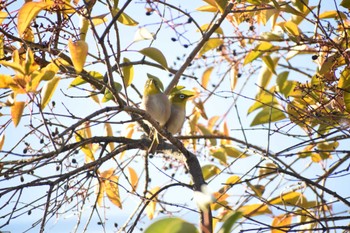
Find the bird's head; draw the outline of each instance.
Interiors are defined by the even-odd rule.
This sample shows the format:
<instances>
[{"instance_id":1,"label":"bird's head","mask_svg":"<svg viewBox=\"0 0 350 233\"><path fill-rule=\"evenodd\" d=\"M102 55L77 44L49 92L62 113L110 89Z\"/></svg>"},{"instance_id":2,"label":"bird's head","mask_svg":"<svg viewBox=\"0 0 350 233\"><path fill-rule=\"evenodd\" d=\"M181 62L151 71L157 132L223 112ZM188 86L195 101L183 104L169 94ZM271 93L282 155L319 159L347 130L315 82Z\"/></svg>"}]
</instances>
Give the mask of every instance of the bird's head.
<instances>
[{"instance_id":1,"label":"bird's head","mask_svg":"<svg viewBox=\"0 0 350 233\"><path fill-rule=\"evenodd\" d=\"M144 95L148 95L157 94L162 92L164 88L162 83L159 79L158 77L148 74L148 78L145 85L144 90Z\"/></svg>"},{"instance_id":2,"label":"bird's head","mask_svg":"<svg viewBox=\"0 0 350 233\"><path fill-rule=\"evenodd\" d=\"M185 90L181 90L181 91L176 92L171 95L170 98L171 103L182 107L185 107L188 100L190 98L194 95L192 91Z\"/></svg>"}]
</instances>

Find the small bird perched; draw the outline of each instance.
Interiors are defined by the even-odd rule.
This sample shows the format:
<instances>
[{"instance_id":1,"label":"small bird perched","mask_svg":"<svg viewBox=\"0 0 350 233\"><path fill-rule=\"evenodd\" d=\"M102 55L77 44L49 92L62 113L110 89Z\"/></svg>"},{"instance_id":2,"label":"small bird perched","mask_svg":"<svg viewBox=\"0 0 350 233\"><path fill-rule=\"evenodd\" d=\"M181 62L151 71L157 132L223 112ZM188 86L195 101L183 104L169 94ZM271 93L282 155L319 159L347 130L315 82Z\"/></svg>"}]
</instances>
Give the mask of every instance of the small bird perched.
<instances>
[{"instance_id":1,"label":"small bird perched","mask_svg":"<svg viewBox=\"0 0 350 233\"><path fill-rule=\"evenodd\" d=\"M176 134L180 132L185 120L186 114L186 104L188 99L194 95L189 92L190 91L179 91L170 96L171 108L171 114L169 120L166 122L165 127L172 135Z\"/></svg>"},{"instance_id":2,"label":"small bird perched","mask_svg":"<svg viewBox=\"0 0 350 233\"><path fill-rule=\"evenodd\" d=\"M162 91L163 86L161 82L157 77L148 74L148 79L146 82L144 89L144 93L141 105L141 108L147 112L151 117L159 123L162 128L165 125L169 118L171 113L171 105L169 100L167 96ZM155 150L158 144L158 136L156 130L153 130L153 138L152 143L149 149L149 152L154 153Z\"/></svg>"}]
</instances>

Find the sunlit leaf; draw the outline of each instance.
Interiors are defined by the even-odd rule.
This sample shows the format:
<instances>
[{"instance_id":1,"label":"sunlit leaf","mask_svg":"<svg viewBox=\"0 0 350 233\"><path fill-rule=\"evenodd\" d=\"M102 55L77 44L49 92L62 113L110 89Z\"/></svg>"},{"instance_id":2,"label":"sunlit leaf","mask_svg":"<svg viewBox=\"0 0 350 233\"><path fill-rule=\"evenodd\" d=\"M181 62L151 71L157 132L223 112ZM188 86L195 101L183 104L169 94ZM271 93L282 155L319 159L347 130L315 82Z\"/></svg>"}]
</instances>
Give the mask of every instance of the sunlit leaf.
<instances>
[{"instance_id":1,"label":"sunlit leaf","mask_svg":"<svg viewBox=\"0 0 350 233\"><path fill-rule=\"evenodd\" d=\"M226 217L223 224L218 232L219 233L228 233L232 232L232 228L233 226L237 221L239 219L242 217L242 213L240 212L232 212L230 215L226 216Z\"/></svg>"},{"instance_id":2,"label":"sunlit leaf","mask_svg":"<svg viewBox=\"0 0 350 233\"><path fill-rule=\"evenodd\" d=\"M134 76L134 69L133 65L126 65L128 66L124 66L122 67L123 75L123 80L126 87L127 87L132 83ZM123 63L130 63L130 60L126 58L124 58L123 61Z\"/></svg>"},{"instance_id":3,"label":"sunlit leaf","mask_svg":"<svg viewBox=\"0 0 350 233\"><path fill-rule=\"evenodd\" d=\"M196 107L196 108L199 112L202 117L207 120L208 119L204 106L203 102L201 100L199 101L194 103Z\"/></svg>"},{"instance_id":4,"label":"sunlit leaf","mask_svg":"<svg viewBox=\"0 0 350 233\"><path fill-rule=\"evenodd\" d=\"M128 15L127 14L123 12L124 13L121 13L117 20L121 23L128 26L134 26L138 25L138 22L136 21ZM118 10L120 9L116 8L112 10L112 15L113 17L120 11Z\"/></svg>"},{"instance_id":5,"label":"sunlit leaf","mask_svg":"<svg viewBox=\"0 0 350 233\"><path fill-rule=\"evenodd\" d=\"M278 62L279 58L277 57L271 58L271 56L266 56L262 57L262 59L264 63L266 66L270 71L271 72L276 75L276 66Z\"/></svg>"},{"instance_id":6,"label":"sunlit leaf","mask_svg":"<svg viewBox=\"0 0 350 233\"><path fill-rule=\"evenodd\" d=\"M44 109L46 106L50 101L53 95L54 94L58 84L60 80L60 78L58 77L56 77L50 80L51 81L46 82L42 89L41 94L42 99L41 102L41 109Z\"/></svg>"},{"instance_id":7,"label":"sunlit leaf","mask_svg":"<svg viewBox=\"0 0 350 233\"><path fill-rule=\"evenodd\" d=\"M82 71L88 54L88 45L86 41L81 40L74 42L70 39L68 42L68 46L72 61L75 69L78 74Z\"/></svg>"},{"instance_id":8,"label":"sunlit leaf","mask_svg":"<svg viewBox=\"0 0 350 233\"><path fill-rule=\"evenodd\" d=\"M0 152L2 150L5 140L5 135L3 132L0 137Z\"/></svg>"},{"instance_id":9,"label":"sunlit leaf","mask_svg":"<svg viewBox=\"0 0 350 233\"><path fill-rule=\"evenodd\" d=\"M0 35L0 60L2 60L3 59L5 55L4 50L4 35ZM0 24L1 26L1 22Z\"/></svg>"},{"instance_id":10,"label":"sunlit leaf","mask_svg":"<svg viewBox=\"0 0 350 233\"><path fill-rule=\"evenodd\" d=\"M201 86L202 84L203 88L207 88L208 83L210 79L210 76L214 68L215 67L210 67L206 69L203 74L202 77Z\"/></svg>"},{"instance_id":11,"label":"sunlit leaf","mask_svg":"<svg viewBox=\"0 0 350 233\"><path fill-rule=\"evenodd\" d=\"M154 217L156 208L157 200L157 196L155 196L148 204L146 208L146 213L149 219L152 220ZM160 190L160 187L156 187L151 190L147 192L146 197L146 198L150 198Z\"/></svg>"},{"instance_id":12,"label":"sunlit leaf","mask_svg":"<svg viewBox=\"0 0 350 233\"><path fill-rule=\"evenodd\" d=\"M236 65L232 67L230 71L230 85L231 91L234 91L236 87L238 80L239 73L238 66L236 66Z\"/></svg>"},{"instance_id":13,"label":"sunlit leaf","mask_svg":"<svg viewBox=\"0 0 350 233\"><path fill-rule=\"evenodd\" d=\"M139 27L141 28L138 28L134 36L134 42L136 42L146 40L151 40L155 39L154 35L150 32L149 32L147 28L143 27Z\"/></svg>"},{"instance_id":14,"label":"sunlit leaf","mask_svg":"<svg viewBox=\"0 0 350 233\"><path fill-rule=\"evenodd\" d=\"M8 15L7 13L8 12L0 11L0 26L2 24L3 20L5 20L6 19Z\"/></svg>"},{"instance_id":15,"label":"sunlit leaf","mask_svg":"<svg viewBox=\"0 0 350 233\"><path fill-rule=\"evenodd\" d=\"M292 215L290 214L281 214L283 215L275 216L271 225L273 227L271 231L271 233L284 233L289 231L290 225L292 221Z\"/></svg>"},{"instance_id":16,"label":"sunlit leaf","mask_svg":"<svg viewBox=\"0 0 350 233\"><path fill-rule=\"evenodd\" d=\"M89 27L90 23L89 19L88 19L82 15L79 16L80 20L80 28L79 26L80 30L79 34L80 36L80 40L85 41L86 37Z\"/></svg>"},{"instance_id":17,"label":"sunlit leaf","mask_svg":"<svg viewBox=\"0 0 350 233\"><path fill-rule=\"evenodd\" d=\"M213 193L213 199L216 201L214 202L210 205L212 210L216 211L217 210L223 207L228 205L228 201L226 199L230 196L226 193L220 192L217 192Z\"/></svg>"},{"instance_id":18,"label":"sunlit leaf","mask_svg":"<svg viewBox=\"0 0 350 233\"><path fill-rule=\"evenodd\" d=\"M245 158L249 155L245 153L238 149L237 146L231 145L224 144L226 145L222 145L222 146L225 151L227 156L235 158Z\"/></svg>"},{"instance_id":19,"label":"sunlit leaf","mask_svg":"<svg viewBox=\"0 0 350 233\"><path fill-rule=\"evenodd\" d=\"M196 227L192 224L181 219L177 217L166 217L168 218L161 219L154 222L144 230L145 233L197 233L199 232Z\"/></svg>"},{"instance_id":20,"label":"sunlit leaf","mask_svg":"<svg viewBox=\"0 0 350 233\"><path fill-rule=\"evenodd\" d=\"M6 88L10 88L10 85L13 84L14 84L13 79L10 75L0 74L0 89Z\"/></svg>"},{"instance_id":21,"label":"sunlit leaf","mask_svg":"<svg viewBox=\"0 0 350 233\"><path fill-rule=\"evenodd\" d=\"M332 10L330 11L326 11L321 13L319 16L320 19L334 18L339 19L339 18L343 19L347 19L346 15L342 12L340 11Z\"/></svg>"},{"instance_id":22,"label":"sunlit leaf","mask_svg":"<svg viewBox=\"0 0 350 233\"><path fill-rule=\"evenodd\" d=\"M219 167L218 169L218 167L214 165L208 165L210 164L206 165L205 165L202 167L202 171L204 179L206 180L220 173L221 171Z\"/></svg>"},{"instance_id":23,"label":"sunlit leaf","mask_svg":"<svg viewBox=\"0 0 350 233\"><path fill-rule=\"evenodd\" d=\"M110 123L106 122L104 125L105 130L106 134L106 136L111 137L113 136L113 131L112 127ZM108 142L109 150L112 151L115 149L115 146L113 142L110 142L109 144Z\"/></svg>"},{"instance_id":24,"label":"sunlit leaf","mask_svg":"<svg viewBox=\"0 0 350 233\"><path fill-rule=\"evenodd\" d=\"M225 185L223 189L225 190L223 191L227 191L229 189L235 184L241 181L241 178L240 177L236 175L233 175L228 178L227 179L225 183Z\"/></svg>"},{"instance_id":25,"label":"sunlit leaf","mask_svg":"<svg viewBox=\"0 0 350 233\"><path fill-rule=\"evenodd\" d=\"M289 33L294 36L298 36L300 35L300 31L298 27L298 25L291 21L288 21L284 23L283 26L285 30Z\"/></svg>"},{"instance_id":26,"label":"sunlit leaf","mask_svg":"<svg viewBox=\"0 0 350 233\"><path fill-rule=\"evenodd\" d=\"M106 14L108 13L92 17L91 19L94 26L97 26L105 23L109 20L107 18L108 14Z\"/></svg>"},{"instance_id":27,"label":"sunlit leaf","mask_svg":"<svg viewBox=\"0 0 350 233\"><path fill-rule=\"evenodd\" d=\"M167 69L168 67L166 59L162 52L158 49L153 47L149 47L141 50L139 52L145 56L146 56L160 64L163 68Z\"/></svg>"},{"instance_id":28,"label":"sunlit leaf","mask_svg":"<svg viewBox=\"0 0 350 233\"><path fill-rule=\"evenodd\" d=\"M15 72L19 72L19 73L24 75L25 73L24 67L20 64L14 61L7 61L1 60L0 63L0 65L2 65L9 68L13 69Z\"/></svg>"},{"instance_id":29,"label":"sunlit leaf","mask_svg":"<svg viewBox=\"0 0 350 233\"><path fill-rule=\"evenodd\" d=\"M217 148L219 149L210 150L211 154L210 152L211 156L214 156L212 157L216 158L221 162L219 163L226 164L227 164L227 159L225 151L223 148Z\"/></svg>"},{"instance_id":30,"label":"sunlit leaf","mask_svg":"<svg viewBox=\"0 0 350 233\"><path fill-rule=\"evenodd\" d=\"M38 15L41 10L47 9L50 5L49 3L42 1L40 2L26 2L20 9L18 13L18 26L19 35L22 36L22 35L29 25L34 18Z\"/></svg>"},{"instance_id":31,"label":"sunlit leaf","mask_svg":"<svg viewBox=\"0 0 350 233\"><path fill-rule=\"evenodd\" d=\"M244 60L243 65L250 63L259 57L265 52L270 50L274 47L271 43L263 41L258 45L251 51L246 55Z\"/></svg>"},{"instance_id":32,"label":"sunlit leaf","mask_svg":"<svg viewBox=\"0 0 350 233\"><path fill-rule=\"evenodd\" d=\"M303 206L307 205L307 200L305 196L301 193L292 191L293 192L284 193L279 196L276 197L269 200L269 204L273 205L277 205L296 206Z\"/></svg>"},{"instance_id":33,"label":"sunlit leaf","mask_svg":"<svg viewBox=\"0 0 350 233\"><path fill-rule=\"evenodd\" d=\"M242 213L245 216L249 216L249 217L261 215L267 214L271 214L272 213L271 211L266 204L248 204L250 205L246 205L239 208L238 211Z\"/></svg>"},{"instance_id":34,"label":"sunlit leaf","mask_svg":"<svg viewBox=\"0 0 350 233\"><path fill-rule=\"evenodd\" d=\"M96 202L99 207L102 207L103 203L103 199L105 191L105 182L103 181L99 181L97 186L96 187L95 191L96 197Z\"/></svg>"},{"instance_id":35,"label":"sunlit leaf","mask_svg":"<svg viewBox=\"0 0 350 233\"><path fill-rule=\"evenodd\" d=\"M199 52L198 55L198 57L200 57L204 54L210 50L216 49L217 48L221 45L223 44L223 40L219 38L210 38L203 46Z\"/></svg>"},{"instance_id":36,"label":"sunlit leaf","mask_svg":"<svg viewBox=\"0 0 350 233\"><path fill-rule=\"evenodd\" d=\"M209 5L204 5L206 6L202 6L195 9L198 11L207 12L215 12L213 13L217 12L218 8L217 10L217 7Z\"/></svg>"},{"instance_id":37,"label":"sunlit leaf","mask_svg":"<svg viewBox=\"0 0 350 233\"><path fill-rule=\"evenodd\" d=\"M50 63L39 71L43 74L42 75L41 80L49 81L49 80L53 79L59 70L59 67L53 62Z\"/></svg>"},{"instance_id":38,"label":"sunlit leaf","mask_svg":"<svg viewBox=\"0 0 350 233\"><path fill-rule=\"evenodd\" d=\"M132 191L135 192L137 188L139 180L138 176L136 172L132 167L128 167L129 175L130 173L129 181L132 187Z\"/></svg>"},{"instance_id":39,"label":"sunlit leaf","mask_svg":"<svg viewBox=\"0 0 350 233\"><path fill-rule=\"evenodd\" d=\"M261 111L256 115L251 124L251 126L253 126L267 123L271 122L275 122L286 118L285 114L280 110L275 107L263 107Z\"/></svg>"},{"instance_id":40,"label":"sunlit leaf","mask_svg":"<svg viewBox=\"0 0 350 233\"><path fill-rule=\"evenodd\" d=\"M11 106L11 115L13 123L16 127L18 125L21 119L25 105L25 102L17 101Z\"/></svg>"},{"instance_id":41,"label":"sunlit leaf","mask_svg":"<svg viewBox=\"0 0 350 233\"><path fill-rule=\"evenodd\" d=\"M222 117L219 116L215 116L211 117L208 121L208 128L211 132L213 130L214 126L215 126L217 121Z\"/></svg>"},{"instance_id":42,"label":"sunlit leaf","mask_svg":"<svg viewBox=\"0 0 350 233\"><path fill-rule=\"evenodd\" d=\"M82 78L82 76L79 76L77 77L70 83L69 88L72 87L78 86L83 84L87 83L85 79ZM88 74L92 77L98 80L103 80L103 75L98 72L94 71L89 71Z\"/></svg>"},{"instance_id":43,"label":"sunlit leaf","mask_svg":"<svg viewBox=\"0 0 350 233\"><path fill-rule=\"evenodd\" d=\"M118 179L119 179L118 176L112 176L107 180L105 182L105 186L106 194L110 201L115 205L121 209L122 209L122 205L119 194Z\"/></svg>"},{"instance_id":44,"label":"sunlit leaf","mask_svg":"<svg viewBox=\"0 0 350 233\"><path fill-rule=\"evenodd\" d=\"M205 24L200 27L201 31L205 31L204 32L209 30L211 27L211 25L209 24ZM220 34L222 34L223 36L224 33L221 27L218 27L215 31L215 33ZM199 31L198 29L197 31Z\"/></svg>"}]
</instances>

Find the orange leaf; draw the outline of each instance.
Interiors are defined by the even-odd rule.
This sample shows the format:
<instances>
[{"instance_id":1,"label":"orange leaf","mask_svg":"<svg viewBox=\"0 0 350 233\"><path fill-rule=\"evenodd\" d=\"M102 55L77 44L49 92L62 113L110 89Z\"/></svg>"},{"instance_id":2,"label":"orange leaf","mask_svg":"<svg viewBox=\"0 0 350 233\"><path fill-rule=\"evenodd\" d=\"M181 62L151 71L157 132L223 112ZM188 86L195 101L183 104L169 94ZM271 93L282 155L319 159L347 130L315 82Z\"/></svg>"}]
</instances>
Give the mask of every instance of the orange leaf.
<instances>
[{"instance_id":1,"label":"orange leaf","mask_svg":"<svg viewBox=\"0 0 350 233\"><path fill-rule=\"evenodd\" d=\"M11 112L12 120L15 126L17 126L20 121L25 106L25 102L14 102L14 104L15 105L11 106Z\"/></svg>"},{"instance_id":2,"label":"orange leaf","mask_svg":"<svg viewBox=\"0 0 350 233\"><path fill-rule=\"evenodd\" d=\"M204 72L202 76L202 81L201 86L202 84L203 88L207 88L207 85L210 79L210 76L214 68L215 67L211 67L207 68Z\"/></svg>"},{"instance_id":3,"label":"orange leaf","mask_svg":"<svg viewBox=\"0 0 350 233\"><path fill-rule=\"evenodd\" d=\"M105 125L106 135L109 137L113 136L113 131L110 123L106 122ZM111 152L112 151L113 151L115 147L113 142L112 142L108 144Z\"/></svg>"},{"instance_id":4,"label":"orange leaf","mask_svg":"<svg viewBox=\"0 0 350 233\"><path fill-rule=\"evenodd\" d=\"M242 212L242 214L250 217L260 215L272 213L271 211L266 204L249 204L251 205L247 205L240 207L238 211L241 212Z\"/></svg>"},{"instance_id":5,"label":"orange leaf","mask_svg":"<svg viewBox=\"0 0 350 233\"><path fill-rule=\"evenodd\" d=\"M68 46L72 61L75 69L78 74L82 71L88 54L88 45L85 41L81 40L74 42L70 39L68 42Z\"/></svg>"},{"instance_id":6,"label":"orange leaf","mask_svg":"<svg viewBox=\"0 0 350 233\"><path fill-rule=\"evenodd\" d=\"M98 206L101 207L103 202L103 198L105 190L105 185L104 181L99 181L97 186L96 187L95 194L97 195L96 200Z\"/></svg>"},{"instance_id":7,"label":"orange leaf","mask_svg":"<svg viewBox=\"0 0 350 233\"><path fill-rule=\"evenodd\" d=\"M2 134L0 137L0 149L1 151L4 144L5 138L5 134Z\"/></svg>"},{"instance_id":8,"label":"orange leaf","mask_svg":"<svg viewBox=\"0 0 350 233\"><path fill-rule=\"evenodd\" d=\"M291 224L292 220L292 216L287 214L282 214L284 215L281 215L274 217L272 224L272 227L274 227L271 232L272 233L283 233L288 232L289 228L288 226Z\"/></svg>"},{"instance_id":9,"label":"orange leaf","mask_svg":"<svg viewBox=\"0 0 350 233\"><path fill-rule=\"evenodd\" d=\"M113 176L109 178L111 179L105 181L106 187L106 192L107 196L112 203L121 209L122 209L122 204L120 200L118 182L118 176Z\"/></svg>"},{"instance_id":10,"label":"orange leaf","mask_svg":"<svg viewBox=\"0 0 350 233\"><path fill-rule=\"evenodd\" d=\"M133 168L129 167L128 168L130 176L130 179L129 179L132 186L133 192L135 192L138 184L138 180L139 182L138 176L136 172Z\"/></svg>"}]
</instances>

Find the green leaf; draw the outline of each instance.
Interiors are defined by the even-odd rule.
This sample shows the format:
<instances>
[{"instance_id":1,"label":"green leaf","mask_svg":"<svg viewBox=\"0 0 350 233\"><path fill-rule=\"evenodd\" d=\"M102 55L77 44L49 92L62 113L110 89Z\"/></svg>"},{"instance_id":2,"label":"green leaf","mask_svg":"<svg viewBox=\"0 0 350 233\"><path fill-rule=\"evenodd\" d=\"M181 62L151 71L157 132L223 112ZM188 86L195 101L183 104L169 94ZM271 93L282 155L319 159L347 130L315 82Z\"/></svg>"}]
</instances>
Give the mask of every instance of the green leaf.
<instances>
[{"instance_id":1,"label":"green leaf","mask_svg":"<svg viewBox=\"0 0 350 233\"><path fill-rule=\"evenodd\" d=\"M134 69L133 65L129 65L127 66L123 66L122 68L124 85L127 87L132 83L134 76ZM130 60L126 58L124 58L123 61L123 63L130 63Z\"/></svg>"},{"instance_id":2,"label":"green leaf","mask_svg":"<svg viewBox=\"0 0 350 233\"><path fill-rule=\"evenodd\" d=\"M220 13L224 13L226 7L228 2L228 0L215 0L217 6L220 11Z\"/></svg>"},{"instance_id":3,"label":"green leaf","mask_svg":"<svg viewBox=\"0 0 350 233\"><path fill-rule=\"evenodd\" d=\"M168 69L168 67L166 59L162 52L158 49L153 47L149 47L141 50L139 52L145 56L146 56L160 64L160 65L166 69Z\"/></svg>"},{"instance_id":4,"label":"green leaf","mask_svg":"<svg viewBox=\"0 0 350 233\"><path fill-rule=\"evenodd\" d=\"M262 61L263 59L264 63L270 71L271 72L276 75L276 66L278 62L279 58L278 57L272 58L269 56L264 56L263 58L262 56Z\"/></svg>"},{"instance_id":5,"label":"green leaf","mask_svg":"<svg viewBox=\"0 0 350 233\"><path fill-rule=\"evenodd\" d=\"M259 57L265 52L270 50L274 47L271 43L263 41L258 45L251 51L248 53L244 60L243 65L250 63Z\"/></svg>"},{"instance_id":6,"label":"green leaf","mask_svg":"<svg viewBox=\"0 0 350 233\"><path fill-rule=\"evenodd\" d=\"M109 89L106 88L104 95L101 101L105 103L106 102L110 101L110 100L114 99L114 97L112 93L111 93ZM120 92L122 89L122 85L116 82L114 82L114 84L116 92Z\"/></svg>"},{"instance_id":7,"label":"green leaf","mask_svg":"<svg viewBox=\"0 0 350 233\"><path fill-rule=\"evenodd\" d=\"M74 87L87 83L82 77L83 76L79 76L75 78L70 84L68 88ZM89 71L88 74L92 77L99 80L103 80L103 75L98 72L94 71Z\"/></svg>"},{"instance_id":8,"label":"green leaf","mask_svg":"<svg viewBox=\"0 0 350 233\"><path fill-rule=\"evenodd\" d=\"M147 73L147 76L148 78L156 80L156 81L158 85L162 92L163 90L164 92L164 87L162 82L158 77L151 74Z\"/></svg>"},{"instance_id":9,"label":"green leaf","mask_svg":"<svg viewBox=\"0 0 350 233\"><path fill-rule=\"evenodd\" d=\"M271 122L275 122L286 118L285 114L280 110L276 108L276 106L271 108L269 107L263 107L263 108L255 117L250 126L253 126L267 123Z\"/></svg>"},{"instance_id":10,"label":"green leaf","mask_svg":"<svg viewBox=\"0 0 350 233\"><path fill-rule=\"evenodd\" d=\"M41 93L42 100L41 101L41 109L44 109L51 99L54 93L60 79L59 77L56 77L47 82L46 83L43 87Z\"/></svg>"},{"instance_id":11,"label":"green leaf","mask_svg":"<svg viewBox=\"0 0 350 233\"><path fill-rule=\"evenodd\" d=\"M215 175L219 174L221 172L220 168L216 167L218 166L207 164L209 165L205 165L202 167L202 171L204 179L206 180L214 176Z\"/></svg>"},{"instance_id":12,"label":"green leaf","mask_svg":"<svg viewBox=\"0 0 350 233\"><path fill-rule=\"evenodd\" d=\"M296 81L291 81L286 79L288 79L289 72L287 71L285 71L281 73L277 76L276 84L277 82L277 91L281 93L286 97L290 97L289 96L293 91L297 85Z\"/></svg>"},{"instance_id":13,"label":"green leaf","mask_svg":"<svg viewBox=\"0 0 350 233\"><path fill-rule=\"evenodd\" d=\"M170 217L159 220L156 221L146 228L145 233L198 233L198 231L196 227L192 224L181 219L177 217Z\"/></svg>"},{"instance_id":14,"label":"green leaf","mask_svg":"<svg viewBox=\"0 0 350 233\"><path fill-rule=\"evenodd\" d=\"M223 40L218 38L212 38L210 39L205 43L201 49L198 54L198 57L200 57L204 54L210 50L214 49L218 47L223 44Z\"/></svg>"},{"instance_id":15,"label":"green leaf","mask_svg":"<svg viewBox=\"0 0 350 233\"><path fill-rule=\"evenodd\" d=\"M232 228L235 223L236 223L238 219L242 217L242 213L240 212L233 212L227 217L226 217L222 226L218 232L219 233L228 233L232 232Z\"/></svg>"},{"instance_id":16,"label":"green leaf","mask_svg":"<svg viewBox=\"0 0 350 233\"><path fill-rule=\"evenodd\" d=\"M301 206L306 207L308 203L306 197L301 193L292 191L292 192L285 193L269 200L269 204L273 205L277 205L296 206Z\"/></svg>"},{"instance_id":17,"label":"green leaf","mask_svg":"<svg viewBox=\"0 0 350 233\"><path fill-rule=\"evenodd\" d=\"M341 1L340 5L345 8L350 9L350 1L348 0L342 0L342 3Z\"/></svg>"},{"instance_id":18,"label":"green leaf","mask_svg":"<svg viewBox=\"0 0 350 233\"><path fill-rule=\"evenodd\" d=\"M257 82L258 93L259 93L267 89L267 87L271 79L273 74L265 63L262 66L262 68L260 70Z\"/></svg>"},{"instance_id":19,"label":"green leaf","mask_svg":"<svg viewBox=\"0 0 350 233\"><path fill-rule=\"evenodd\" d=\"M213 157L218 159L222 164L227 164L227 159L225 151L223 148L218 148L220 149L217 149L213 151L211 151L211 156L213 156Z\"/></svg>"}]
</instances>

